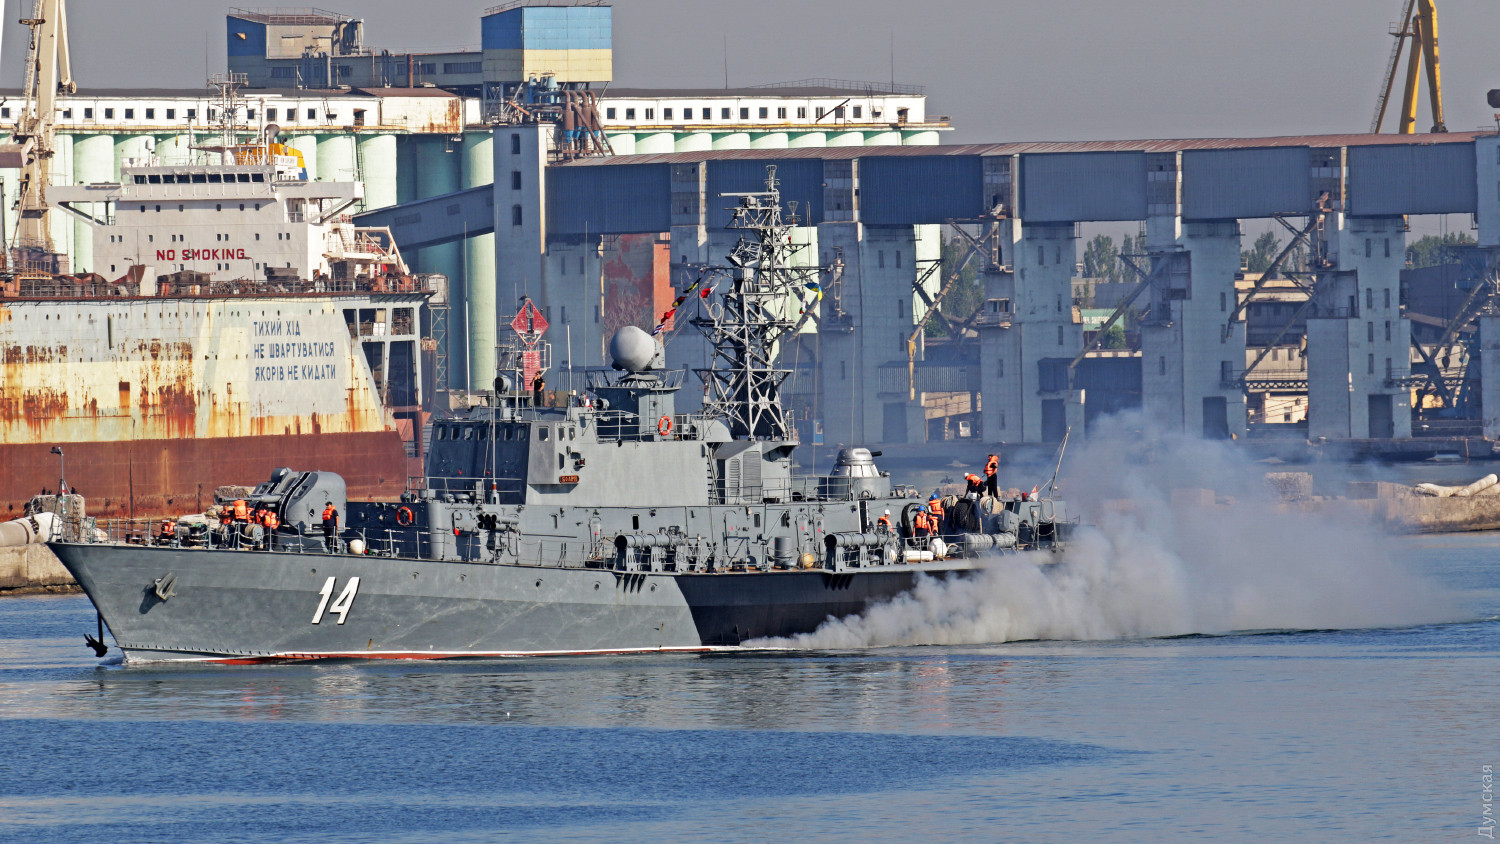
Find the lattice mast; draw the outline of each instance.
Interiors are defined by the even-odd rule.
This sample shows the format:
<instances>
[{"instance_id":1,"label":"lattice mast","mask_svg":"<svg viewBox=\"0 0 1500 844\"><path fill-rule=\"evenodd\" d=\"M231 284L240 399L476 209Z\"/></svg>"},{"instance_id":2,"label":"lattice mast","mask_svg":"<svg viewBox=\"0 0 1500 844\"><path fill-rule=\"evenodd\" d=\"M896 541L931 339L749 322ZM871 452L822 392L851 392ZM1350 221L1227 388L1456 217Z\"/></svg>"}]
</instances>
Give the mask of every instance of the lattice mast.
<instances>
[{"instance_id":1,"label":"lattice mast","mask_svg":"<svg viewBox=\"0 0 1500 844\"><path fill-rule=\"evenodd\" d=\"M790 261L804 246L789 242L795 224L795 202L784 218L774 166L768 166L764 192L722 194L738 201L728 228L744 231L728 257L730 267L707 267L696 286L708 291L725 286L719 302L709 302L690 322L705 334L714 351L710 367L695 370L707 387L705 413L723 418L736 438L796 442L796 433L780 400L781 384L792 372L777 366L780 341L800 328L813 304L807 301L808 291L819 292L819 267L790 267ZM800 305L802 314L789 313Z\"/></svg>"}]
</instances>

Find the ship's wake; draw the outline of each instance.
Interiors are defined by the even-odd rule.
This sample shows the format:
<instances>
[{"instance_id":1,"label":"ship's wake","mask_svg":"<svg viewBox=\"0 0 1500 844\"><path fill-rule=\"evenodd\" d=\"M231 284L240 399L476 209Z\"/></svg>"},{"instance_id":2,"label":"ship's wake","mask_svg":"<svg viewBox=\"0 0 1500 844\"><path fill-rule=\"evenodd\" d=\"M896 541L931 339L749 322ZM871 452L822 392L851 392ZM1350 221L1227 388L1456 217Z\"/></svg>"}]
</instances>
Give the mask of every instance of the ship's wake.
<instances>
[{"instance_id":1,"label":"ship's wake","mask_svg":"<svg viewBox=\"0 0 1500 844\"><path fill-rule=\"evenodd\" d=\"M791 639L755 643L806 648L998 643L1021 640L1104 640L1272 630L1321 630L1411 626L1460 620L1466 617L1452 593L1403 564L1396 541L1360 521L1286 508L1264 491L1263 468L1246 465L1226 448L1194 441L1159 443L1158 453L1172 456L1136 464L1119 457L1142 452L1138 441L1128 450L1097 441L1080 458L1068 487L1071 507L1088 515L1095 526L1079 529L1063 554L1040 552L1000 557L971 577L923 578L912 591L851 618L828 621L815 632ZM1216 487L1231 490L1212 503L1179 494L1174 505L1171 489Z\"/></svg>"}]
</instances>

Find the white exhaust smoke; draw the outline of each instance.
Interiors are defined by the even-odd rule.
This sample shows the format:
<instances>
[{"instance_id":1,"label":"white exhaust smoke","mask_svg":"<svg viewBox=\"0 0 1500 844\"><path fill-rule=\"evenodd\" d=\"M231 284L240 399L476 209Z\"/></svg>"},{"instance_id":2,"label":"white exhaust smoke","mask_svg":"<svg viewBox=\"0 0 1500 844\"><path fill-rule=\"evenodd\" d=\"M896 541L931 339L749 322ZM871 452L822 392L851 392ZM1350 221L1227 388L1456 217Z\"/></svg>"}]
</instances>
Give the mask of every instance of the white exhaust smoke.
<instances>
[{"instance_id":1,"label":"white exhaust smoke","mask_svg":"<svg viewBox=\"0 0 1500 844\"><path fill-rule=\"evenodd\" d=\"M983 572L967 578L925 579L910 593L843 621L829 621L812 634L760 644L813 648L992 643L1035 639L1096 640L1255 631L1393 627L1458 620L1465 616L1447 590L1409 570L1397 557L1394 540L1371 525L1286 508L1264 489L1263 471L1226 446L1178 436L1148 441L1134 433L1099 436L1068 458L1067 483L1057 494L1092 527L1077 531L1064 554L1040 552L999 558ZM1217 502L1187 503L1193 496L1172 496L1173 489L1215 489Z\"/></svg>"}]
</instances>

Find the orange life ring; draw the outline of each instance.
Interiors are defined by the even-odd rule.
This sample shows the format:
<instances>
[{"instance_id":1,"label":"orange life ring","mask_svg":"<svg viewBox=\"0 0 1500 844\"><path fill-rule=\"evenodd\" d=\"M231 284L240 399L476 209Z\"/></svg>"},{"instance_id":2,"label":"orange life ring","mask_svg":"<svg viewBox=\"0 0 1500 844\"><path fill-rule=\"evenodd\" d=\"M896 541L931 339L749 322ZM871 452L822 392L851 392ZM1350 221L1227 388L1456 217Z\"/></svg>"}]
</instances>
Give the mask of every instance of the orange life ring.
<instances>
[{"instance_id":1,"label":"orange life ring","mask_svg":"<svg viewBox=\"0 0 1500 844\"><path fill-rule=\"evenodd\" d=\"M403 506L397 509L396 520L399 526L409 526L413 524L414 519L414 515L412 511L409 507Z\"/></svg>"},{"instance_id":2,"label":"orange life ring","mask_svg":"<svg viewBox=\"0 0 1500 844\"><path fill-rule=\"evenodd\" d=\"M658 426L659 434L665 437L669 435L672 429L673 424L670 416L664 416L659 419Z\"/></svg>"}]
</instances>

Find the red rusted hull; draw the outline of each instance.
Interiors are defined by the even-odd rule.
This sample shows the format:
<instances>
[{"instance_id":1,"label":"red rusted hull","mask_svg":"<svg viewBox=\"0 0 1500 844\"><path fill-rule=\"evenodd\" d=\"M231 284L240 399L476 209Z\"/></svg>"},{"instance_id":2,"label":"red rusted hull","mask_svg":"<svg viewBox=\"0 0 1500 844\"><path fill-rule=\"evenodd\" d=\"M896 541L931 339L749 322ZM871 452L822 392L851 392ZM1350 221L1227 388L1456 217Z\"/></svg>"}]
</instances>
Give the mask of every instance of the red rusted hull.
<instances>
[{"instance_id":1,"label":"red rusted hull","mask_svg":"<svg viewBox=\"0 0 1500 844\"><path fill-rule=\"evenodd\" d=\"M27 500L44 488L57 489L59 460L50 447L61 444L65 453L68 485L85 497L89 516L133 516L137 518L195 513L212 504L215 487L231 484L252 486L268 479L272 470L279 467L336 472L344 478L351 499L394 500L404 491L409 465L399 433L390 430L374 432L332 433L254 437L160 439L125 442L0 443L0 521L21 513Z\"/></svg>"}]
</instances>

